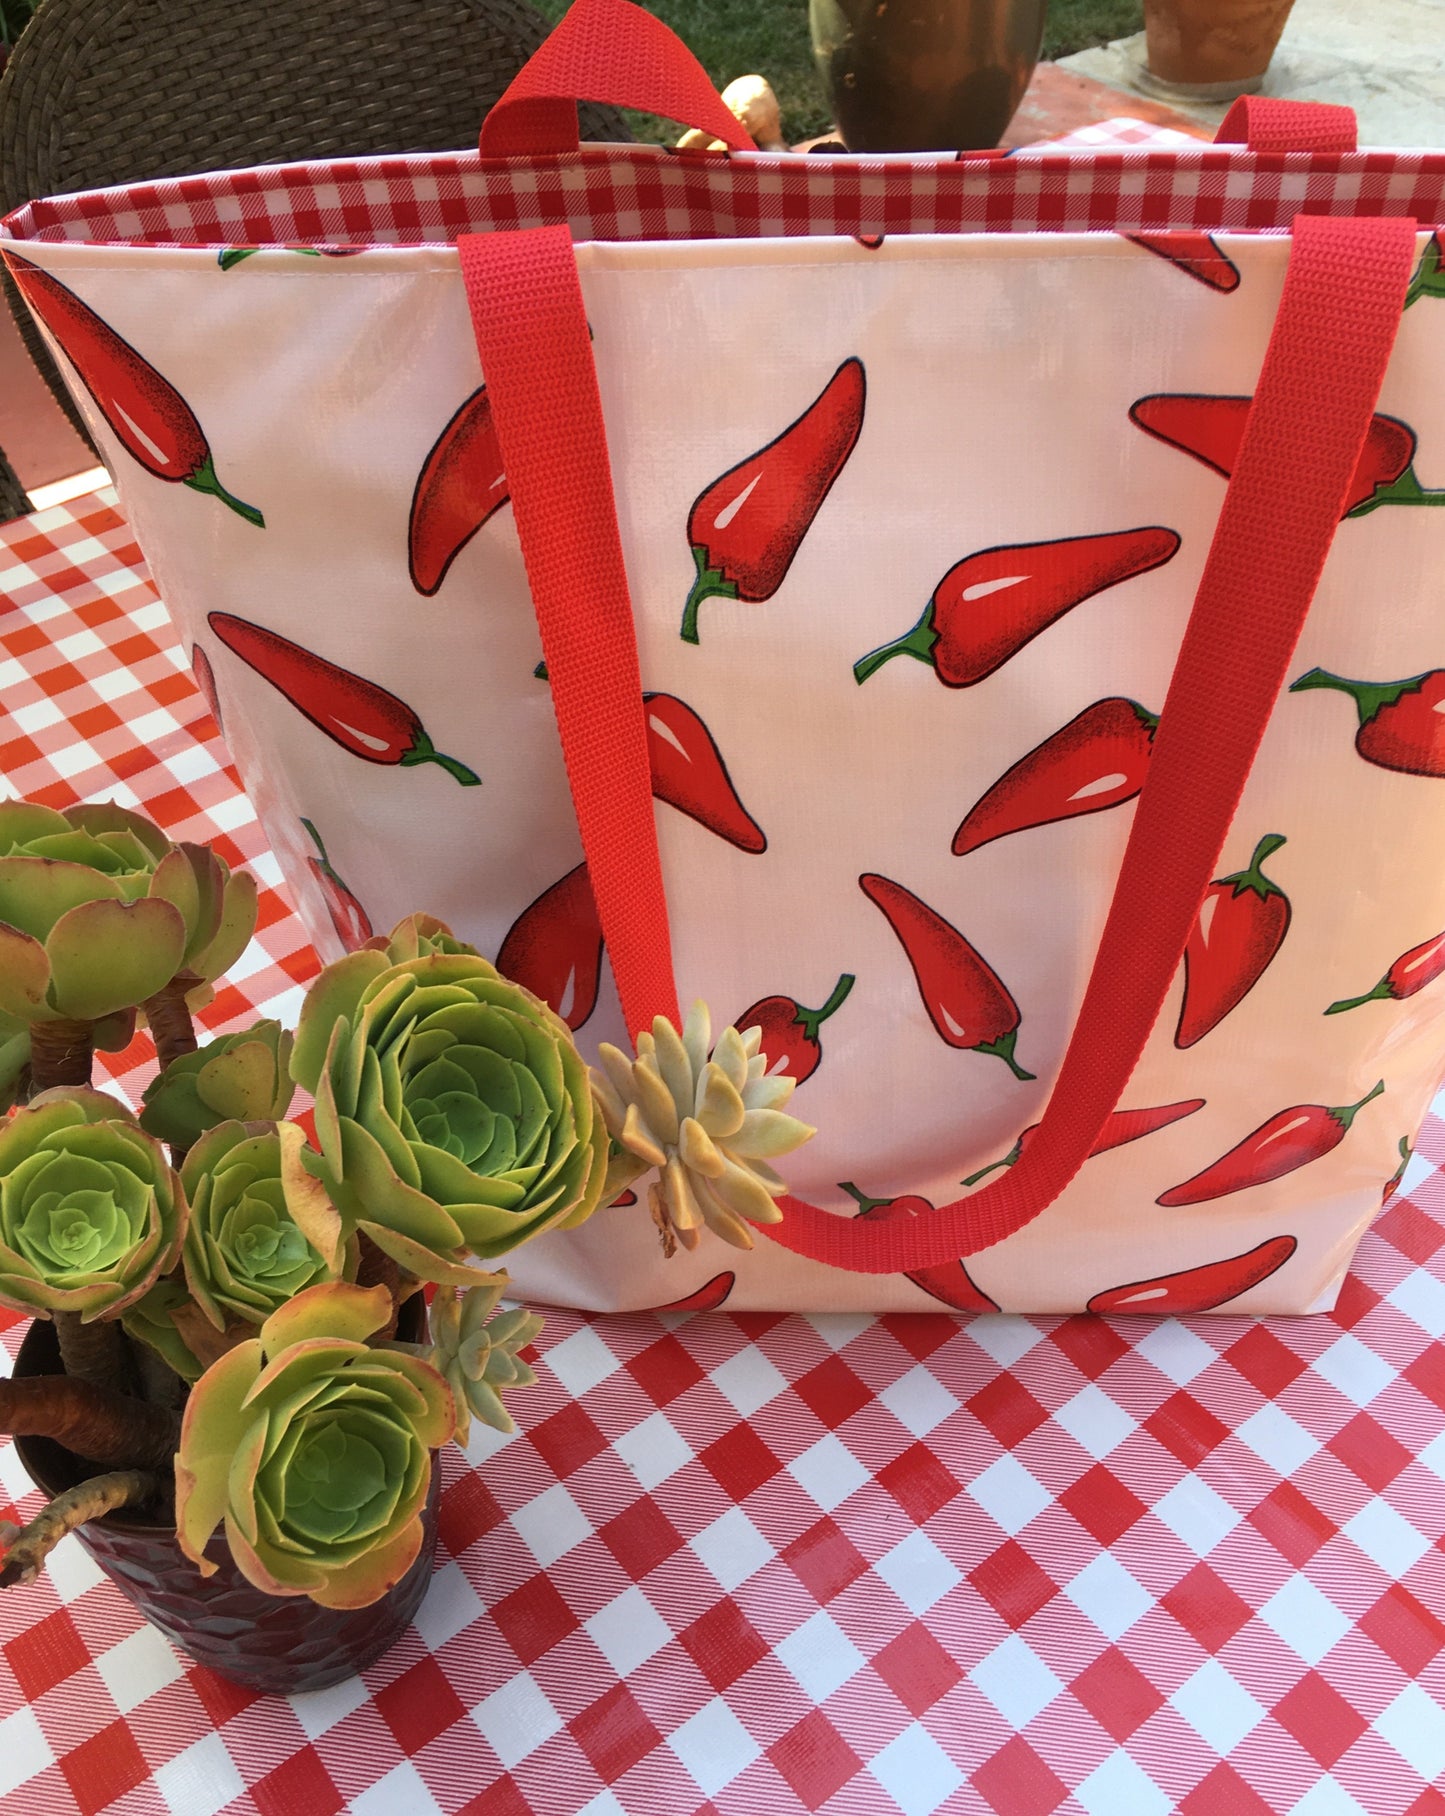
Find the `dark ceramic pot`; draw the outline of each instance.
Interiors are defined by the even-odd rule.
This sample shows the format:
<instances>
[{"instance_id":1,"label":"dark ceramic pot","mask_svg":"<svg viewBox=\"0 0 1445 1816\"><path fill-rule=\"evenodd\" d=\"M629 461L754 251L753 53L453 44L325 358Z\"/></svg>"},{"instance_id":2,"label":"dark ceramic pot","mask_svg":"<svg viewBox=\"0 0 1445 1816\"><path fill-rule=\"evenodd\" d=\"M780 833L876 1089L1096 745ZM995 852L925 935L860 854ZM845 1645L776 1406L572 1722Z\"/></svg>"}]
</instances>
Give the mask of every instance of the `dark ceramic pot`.
<instances>
[{"instance_id":1,"label":"dark ceramic pot","mask_svg":"<svg viewBox=\"0 0 1445 1816\"><path fill-rule=\"evenodd\" d=\"M358 1673L382 1655L407 1629L429 1585L436 1545L440 1466L435 1452L421 1552L406 1576L380 1601L354 1612L324 1609L306 1597L270 1597L251 1585L236 1568L220 1530L207 1546L206 1555L219 1568L204 1578L179 1548L173 1523L160 1523L123 1513L107 1515L78 1529L79 1541L110 1580L175 1647L222 1677L257 1690L284 1694L322 1689ZM68 1450L48 1439L17 1438L17 1452L35 1485L51 1497L93 1473ZM13 1373L19 1377L61 1373L54 1325L35 1319L24 1337ZM403 1336L419 1341L421 1326L420 1296L402 1308Z\"/></svg>"},{"instance_id":2,"label":"dark ceramic pot","mask_svg":"<svg viewBox=\"0 0 1445 1816\"><path fill-rule=\"evenodd\" d=\"M1040 52L1047 0L809 0L814 51L837 124L850 151L861 153L983 149L995 146L1023 98Z\"/></svg>"}]
</instances>

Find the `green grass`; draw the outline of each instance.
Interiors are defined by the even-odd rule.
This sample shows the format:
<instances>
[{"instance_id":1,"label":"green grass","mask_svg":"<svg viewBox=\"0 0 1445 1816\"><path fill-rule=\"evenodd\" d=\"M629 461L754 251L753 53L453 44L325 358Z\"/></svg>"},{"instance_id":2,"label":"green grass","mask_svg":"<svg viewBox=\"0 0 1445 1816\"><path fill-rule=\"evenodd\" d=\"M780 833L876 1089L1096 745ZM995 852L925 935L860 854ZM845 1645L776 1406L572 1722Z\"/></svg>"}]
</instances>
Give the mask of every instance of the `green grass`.
<instances>
[{"instance_id":1,"label":"green grass","mask_svg":"<svg viewBox=\"0 0 1445 1816\"><path fill-rule=\"evenodd\" d=\"M831 121L810 46L807 0L646 0L649 9L674 29L694 51L719 90L738 76L755 72L764 75L776 90L783 113L784 135L791 143L826 132ZM1142 29L1142 0L1050 0L1042 55L1052 59ZM645 116L629 116L637 136L658 142L671 142L677 135L676 128ZM569 0L535 0L541 10L552 20L560 18Z\"/></svg>"}]
</instances>

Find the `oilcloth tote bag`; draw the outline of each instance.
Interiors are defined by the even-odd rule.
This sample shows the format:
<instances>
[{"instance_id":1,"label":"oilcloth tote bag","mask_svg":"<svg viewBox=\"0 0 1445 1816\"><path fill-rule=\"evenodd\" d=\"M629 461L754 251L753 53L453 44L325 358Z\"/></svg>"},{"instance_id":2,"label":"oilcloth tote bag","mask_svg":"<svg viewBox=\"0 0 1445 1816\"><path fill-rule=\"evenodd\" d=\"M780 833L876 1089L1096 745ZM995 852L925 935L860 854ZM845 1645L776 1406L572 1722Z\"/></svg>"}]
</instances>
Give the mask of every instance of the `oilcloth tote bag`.
<instances>
[{"instance_id":1,"label":"oilcloth tote bag","mask_svg":"<svg viewBox=\"0 0 1445 1816\"><path fill-rule=\"evenodd\" d=\"M318 946L330 956L419 906L439 914L566 1014L586 1052L703 997L719 1025L755 1023L818 1136L784 1164L793 1196L748 1253L712 1241L665 1263L644 1206L620 1205L515 1257L516 1282L535 1299L614 1310L679 1302L784 1309L1303 1311L1331 1305L1357 1239L1396 1178L1445 1064L1436 985L1445 919L1442 601L1445 465L1444 155L1358 151L1340 110L1242 109L1243 145L902 159L755 155L676 39L623 0L582 0L486 121L479 153L278 167L46 200L10 217L4 253L91 418L135 528ZM723 153L576 146L577 95L682 116L737 148Z\"/></svg>"}]
</instances>

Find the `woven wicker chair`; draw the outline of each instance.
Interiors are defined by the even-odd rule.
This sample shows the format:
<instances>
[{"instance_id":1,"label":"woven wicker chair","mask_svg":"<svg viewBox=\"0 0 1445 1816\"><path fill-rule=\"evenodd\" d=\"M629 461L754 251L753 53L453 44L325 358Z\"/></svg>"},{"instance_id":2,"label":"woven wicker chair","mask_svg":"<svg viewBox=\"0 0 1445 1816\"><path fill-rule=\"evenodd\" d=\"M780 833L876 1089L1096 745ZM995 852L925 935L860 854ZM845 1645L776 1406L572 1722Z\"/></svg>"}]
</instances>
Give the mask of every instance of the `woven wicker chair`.
<instances>
[{"instance_id":1,"label":"woven wicker chair","mask_svg":"<svg viewBox=\"0 0 1445 1816\"><path fill-rule=\"evenodd\" d=\"M0 78L0 214L39 196L210 170L314 158L454 149L474 144L481 119L549 30L545 18L521 0L187 0L44 0ZM28 348L70 419L88 440L84 424L8 277L3 286ZM629 139L622 116L610 108L583 107L582 134L591 139ZM0 474L0 519L5 515L5 469Z\"/></svg>"}]
</instances>

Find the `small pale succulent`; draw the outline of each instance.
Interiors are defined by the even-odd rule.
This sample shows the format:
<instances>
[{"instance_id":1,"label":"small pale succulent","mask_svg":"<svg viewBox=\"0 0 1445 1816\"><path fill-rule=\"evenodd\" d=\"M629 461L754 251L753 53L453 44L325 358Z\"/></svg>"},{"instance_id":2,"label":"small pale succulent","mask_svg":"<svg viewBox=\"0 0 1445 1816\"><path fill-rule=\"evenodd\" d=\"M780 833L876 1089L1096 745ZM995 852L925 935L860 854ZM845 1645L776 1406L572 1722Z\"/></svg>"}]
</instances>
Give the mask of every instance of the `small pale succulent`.
<instances>
[{"instance_id":1,"label":"small pale succulent","mask_svg":"<svg viewBox=\"0 0 1445 1816\"><path fill-rule=\"evenodd\" d=\"M296 1124L228 1121L210 1130L191 1148L180 1174L191 1210L183 1252L185 1278L196 1305L215 1331L233 1333L236 1326L258 1326L281 1305L312 1285L341 1276L355 1276L357 1240L343 1241L340 1219L321 1186L301 1165L304 1132Z\"/></svg>"},{"instance_id":2,"label":"small pale succulent","mask_svg":"<svg viewBox=\"0 0 1445 1816\"><path fill-rule=\"evenodd\" d=\"M336 1610L367 1607L404 1577L420 1552L433 1451L454 1434L455 1412L451 1391L435 1367L410 1353L367 1345L390 1318L389 1291L334 1282L309 1288L272 1313L254 1338L226 1351L197 1381L187 1402L176 1464L176 1528L182 1551L208 1576L218 1567L204 1553L219 1524L237 1567L254 1586L274 1596L301 1596Z\"/></svg>"},{"instance_id":3,"label":"small pale succulent","mask_svg":"<svg viewBox=\"0 0 1445 1816\"><path fill-rule=\"evenodd\" d=\"M476 955L435 952L393 965L385 952L359 950L326 969L308 991L293 1051L292 1074L314 1094L319 1156L305 1156L350 1230L361 1229L412 1278L470 1286L490 1278L463 1264L467 1251L494 1257L547 1229L577 1226L597 1208L607 1170L608 1138L568 1028L547 1006Z\"/></svg>"},{"instance_id":4,"label":"small pale succulent","mask_svg":"<svg viewBox=\"0 0 1445 1816\"><path fill-rule=\"evenodd\" d=\"M199 991L240 955L254 927L257 897L253 878L231 872L207 847L174 845L149 821L109 802L57 810L14 799L0 803L0 1009L24 1022L99 1021L132 1011L180 975L193 976Z\"/></svg>"},{"instance_id":5,"label":"small pale succulent","mask_svg":"<svg viewBox=\"0 0 1445 1816\"><path fill-rule=\"evenodd\" d=\"M215 1038L203 1046L172 1061L145 1089L140 1125L159 1139L184 1148L196 1142L208 1130L223 1122L274 1122L286 1117L295 1089L289 1069L293 1037L275 1020L260 1020L245 1030Z\"/></svg>"},{"instance_id":6,"label":"small pale succulent","mask_svg":"<svg viewBox=\"0 0 1445 1816\"><path fill-rule=\"evenodd\" d=\"M438 954L478 956L477 948L459 939L447 924L428 914L414 913L397 923L388 935L376 937L366 942L361 949L384 952L392 964L400 964L412 959Z\"/></svg>"},{"instance_id":7,"label":"small pale succulent","mask_svg":"<svg viewBox=\"0 0 1445 1816\"><path fill-rule=\"evenodd\" d=\"M500 1396L504 1390L533 1385L538 1377L518 1354L539 1334L544 1320L520 1307L493 1315L509 1280L501 1273L490 1284L475 1287L459 1295L452 1289L439 1289L429 1310L433 1346L430 1359L451 1387L457 1411L457 1442L467 1443L472 1413L495 1430L510 1434L516 1427Z\"/></svg>"},{"instance_id":8,"label":"small pale succulent","mask_svg":"<svg viewBox=\"0 0 1445 1816\"><path fill-rule=\"evenodd\" d=\"M116 1316L141 1298L179 1260L188 1209L179 1182L159 1144L140 1129L128 1109L109 1096L87 1088L64 1087L42 1093L0 1125L0 1303L31 1313L78 1312L84 1321Z\"/></svg>"},{"instance_id":9,"label":"small pale succulent","mask_svg":"<svg viewBox=\"0 0 1445 1816\"><path fill-rule=\"evenodd\" d=\"M778 1223L782 1215L775 1202L788 1188L768 1162L796 1149L816 1131L781 1110L797 1082L786 1076L768 1076L760 1029L726 1028L711 1051L711 1021L705 1004L695 1001L680 1035L663 1016L638 1036L635 1060L606 1042L598 1048L602 1068L591 1071L592 1085L611 1137L621 1151L608 1185L623 1184L653 1167L661 1174L650 1190L651 1209L669 1256L677 1243L694 1249L704 1225L736 1248L753 1247L749 1223Z\"/></svg>"}]
</instances>

